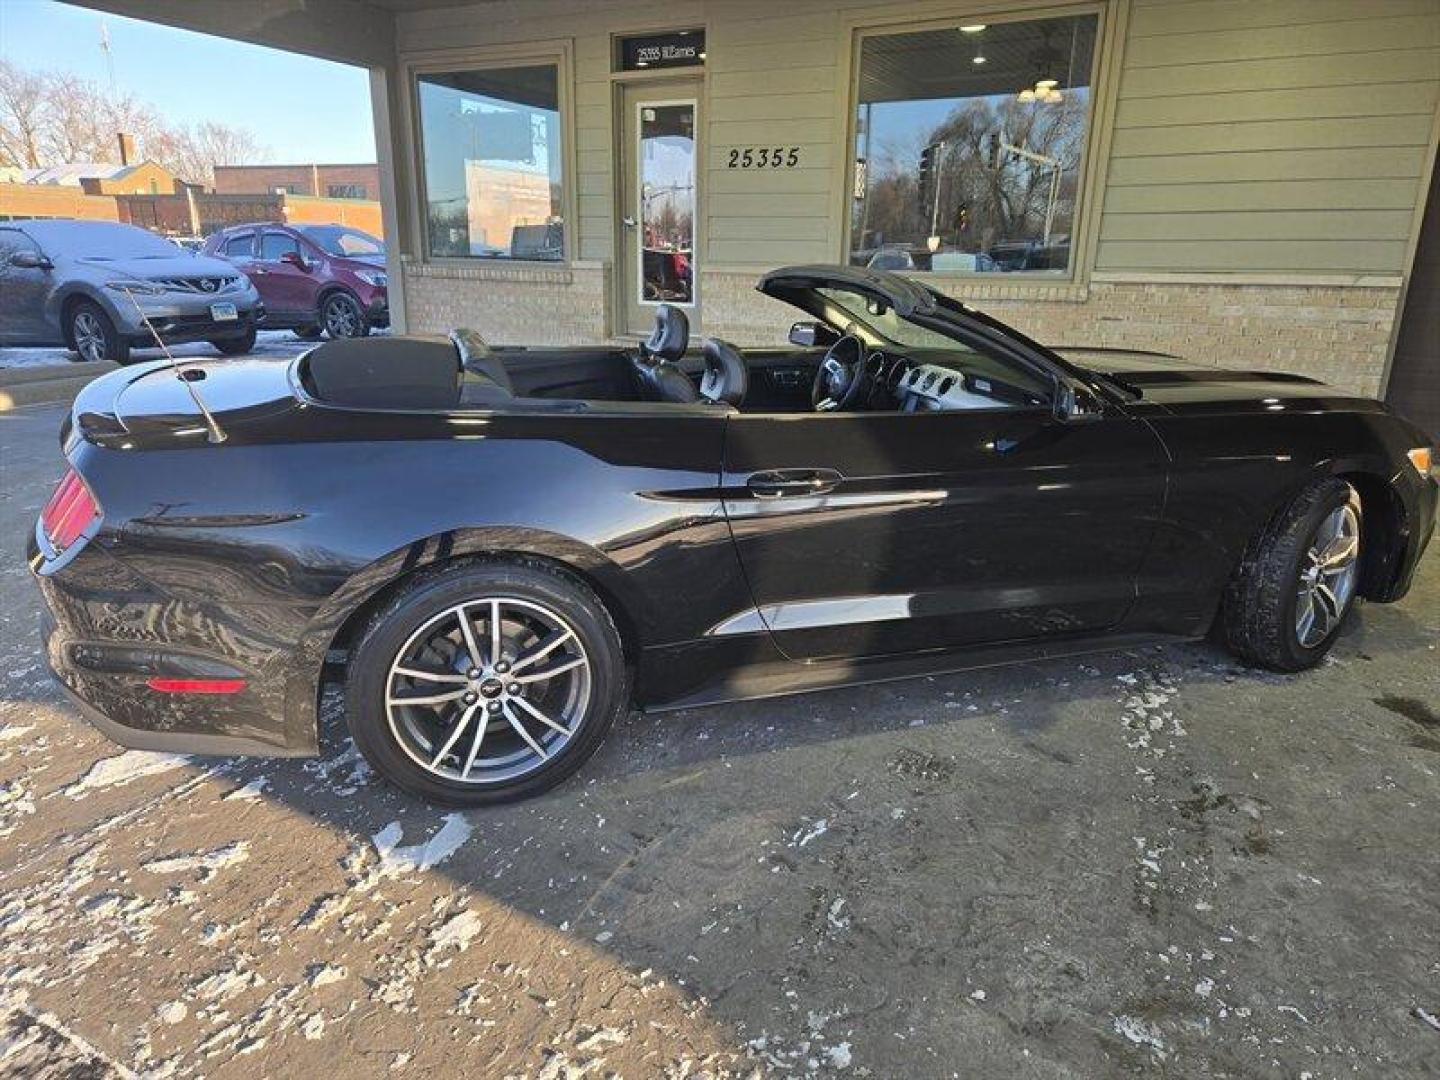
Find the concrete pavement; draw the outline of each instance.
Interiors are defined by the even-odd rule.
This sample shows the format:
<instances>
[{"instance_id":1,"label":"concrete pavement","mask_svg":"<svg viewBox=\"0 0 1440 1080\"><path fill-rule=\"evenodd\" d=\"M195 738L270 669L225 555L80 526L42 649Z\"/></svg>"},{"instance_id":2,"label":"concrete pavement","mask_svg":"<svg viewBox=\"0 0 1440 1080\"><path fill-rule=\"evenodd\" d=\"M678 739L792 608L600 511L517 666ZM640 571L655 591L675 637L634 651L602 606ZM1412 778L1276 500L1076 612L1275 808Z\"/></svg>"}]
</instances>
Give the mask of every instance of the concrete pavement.
<instances>
[{"instance_id":1,"label":"concrete pavement","mask_svg":"<svg viewBox=\"0 0 1440 1080\"><path fill-rule=\"evenodd\" d=\"M1440 558L1433 552L1405 603L1361 610L1324 668L1292 678L1247 671L1210 646L1146 650L630 720L575 779L543 799L464 815L418 804L384 787L347 746L332 700L323 757L309 762L206 760L123 753L87 728L42 671L22 541L61 470L55 407L0 414L0 891L0 1070L23 1075L329 1075L1053 1077L1433 1075L1440 1050Z\"/></svg>"}]
</instances>

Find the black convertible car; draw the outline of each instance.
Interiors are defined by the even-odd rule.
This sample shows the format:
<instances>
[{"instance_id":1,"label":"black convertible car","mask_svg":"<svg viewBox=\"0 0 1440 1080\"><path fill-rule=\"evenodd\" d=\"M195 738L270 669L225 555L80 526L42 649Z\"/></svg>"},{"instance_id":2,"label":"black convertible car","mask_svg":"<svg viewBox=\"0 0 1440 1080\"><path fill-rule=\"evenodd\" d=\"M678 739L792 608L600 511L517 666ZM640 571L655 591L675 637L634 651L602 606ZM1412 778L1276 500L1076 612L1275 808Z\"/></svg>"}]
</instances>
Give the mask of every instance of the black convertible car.
<instances>
[{"instance_id":1,"label":"black convertible car","mask_svg":"<svg viewBox=\"0 0 1440 1080\"><path fill-rule=\"evenodd\" d=\"M740 350L714 338L692 353L682 312L660 306L652 339L638 347L488 348L473 334L324 343L296 360L150 364L105 375L83 390L61 435L70 468L36 526L28 557L51 614L44 634L50 666L108 736L129 747L300 756L317 752L317 700L328 673L343 680L349 729L366 758L396 785L435 800L478 804L538 792L576 770L627 706L678 707L1217 633L1244 660L1289 672L1314 665L1329 649L1356 596L1383 603L1403 597L1436 521L1429 438L1375 401L1342 394L1303 377L1194 367L1158 355L1048 348L916 282L880 271L814 265L771 272L758 288L802 312L786 348Z\"/></svg>"}]
</instances>

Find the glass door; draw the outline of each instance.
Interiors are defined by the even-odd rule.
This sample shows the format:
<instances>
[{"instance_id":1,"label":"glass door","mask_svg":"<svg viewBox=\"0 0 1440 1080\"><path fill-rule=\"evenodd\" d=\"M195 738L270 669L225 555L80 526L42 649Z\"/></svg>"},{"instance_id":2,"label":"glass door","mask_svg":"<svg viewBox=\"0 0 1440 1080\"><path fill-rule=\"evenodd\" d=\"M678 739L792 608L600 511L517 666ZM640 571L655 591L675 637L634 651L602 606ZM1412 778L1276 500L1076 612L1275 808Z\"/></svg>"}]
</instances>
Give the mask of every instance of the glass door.
<instances>
[{"instance_id":1,"label":"glass door","mask_svg":"<svg viewBox=\"0 0 1440 1080\"><path fill-rule=\"evenodd\" d=\"M624 100L626 113L624 208L622 216L623 282L627 328L633 334L647 334L654 323L654 308L665 302L685 308L696 323L695 241L698 206L697 100L679 95L685 87L648 85L627 87Z\"/></svg>"}]
</instances>

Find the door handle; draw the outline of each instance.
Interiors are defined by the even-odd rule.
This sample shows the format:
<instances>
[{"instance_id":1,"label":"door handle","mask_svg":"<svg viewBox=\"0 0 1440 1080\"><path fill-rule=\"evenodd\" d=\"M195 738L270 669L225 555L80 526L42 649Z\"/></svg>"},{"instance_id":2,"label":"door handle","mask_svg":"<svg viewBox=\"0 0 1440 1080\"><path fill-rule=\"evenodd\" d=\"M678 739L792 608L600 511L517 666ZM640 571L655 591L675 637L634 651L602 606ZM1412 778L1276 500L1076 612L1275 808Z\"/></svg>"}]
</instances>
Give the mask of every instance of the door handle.
<instances>
[{"instance_id":1,"label":"door handle","mask_svg":"<svg viewBox=\"0 0 1440 1080\"><path fill-rule=\"evenodd\" d=\"M637 224L636 219L632 217L627 216L622 219L622 224L627 228L634 229Z\"/></svg>"},{"instance_id":2,"label":"door handle","mask_svg":"<svg viewBox=\"0 0 1440 1080\"><path fill-rule=\"evenodd\" d=\"M747 487L757 499L770 499L819 495L831 491L842 482L843 476L838 471L827 469L783 469L755 473L747 480Z\"/></svg>"}]
</instances>

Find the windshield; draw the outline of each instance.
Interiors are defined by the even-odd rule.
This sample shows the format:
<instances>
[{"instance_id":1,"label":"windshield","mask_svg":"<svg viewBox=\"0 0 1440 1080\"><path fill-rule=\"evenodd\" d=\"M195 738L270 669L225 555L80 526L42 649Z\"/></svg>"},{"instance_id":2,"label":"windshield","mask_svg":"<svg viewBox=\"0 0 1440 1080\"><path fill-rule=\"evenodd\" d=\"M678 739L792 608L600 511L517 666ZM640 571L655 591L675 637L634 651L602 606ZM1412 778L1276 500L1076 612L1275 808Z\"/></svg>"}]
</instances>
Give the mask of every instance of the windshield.
<instances>
[{"instance_id":1,"label":"windshield","mask_svg":"<svg viewBox=\"0 0 1440 1080\"><path fill-rule=\"evenodd\" d=\"M897 314L894 309L858 291L838 288L821 288L815 291L828 302L841 309L844 319L868 331L869 335L891 343L917 348L934 349L956 349L961 347L956 339L904 319Z\"/></svg>"},{"instance_id":2,"label":"windshield","mask_svg":"<svg viewBox=\"0 0 1440 1080\"><path fill-rule=\"evenodd\" d=\"M341 226L306 226L298 230L309 240L328 254L345 257L385 256L384 244L378 239L361 231Z\"/></svg>"},{"instance_id":3,"label":"windshield","mask_svg":"<svg viewBox=\"0 0 1440 1080\"><path fill-rule=\"evenodd\" d=\"M116 223L66 221L26 221L24 230L48 253L55 255L67 255L87 261L103 262L133 259L173 259L181 253L169 241L138 227Z\"/></svg>"}]
</instances>

